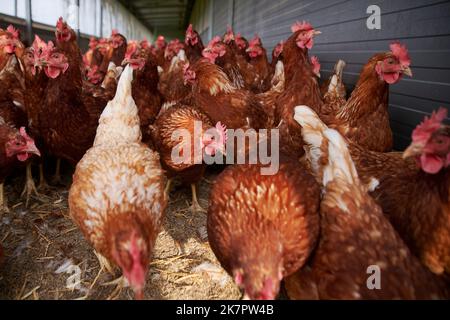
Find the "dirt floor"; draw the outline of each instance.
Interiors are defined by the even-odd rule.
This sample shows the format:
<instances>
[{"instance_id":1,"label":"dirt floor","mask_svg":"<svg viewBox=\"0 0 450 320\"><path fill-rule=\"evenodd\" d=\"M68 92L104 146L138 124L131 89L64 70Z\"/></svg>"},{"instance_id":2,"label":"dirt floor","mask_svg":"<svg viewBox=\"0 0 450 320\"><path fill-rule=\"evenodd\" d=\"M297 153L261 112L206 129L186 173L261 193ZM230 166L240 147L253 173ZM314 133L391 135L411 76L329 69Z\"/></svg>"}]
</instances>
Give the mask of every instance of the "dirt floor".
<instances>
[{"instance_id":1,"label":"dirt floor","mask_svg":"<svg viewBox=\"0 0 450 320\"><path fill-rule=\"evenodd\" d=\"M65 168L63 186L57 187L53 186L41 191L41 196L32 196L27 208L20 194L24 184L24 171L6 182L6 191L10 212L0 214L0 241L4 250L5 258L0 267L0 299L133 299L132 289L126 288L117 294L115 284L107 284L120 276L120 271L115 276L103 271L95 282L94 281L99 272L99 263L91 247L85 240L69 217L67 199L72 169ZM147 278L145 293L145 299L238 299L242 296L232 280L220 266L208 244L206 229L206 215L202 213L193 214L189 208L191 199L190 188L177 186L172 189L164 226L159 235ZM206 209L210 184L218 173L209 171L199 185L199 202Z\"/></svg>"}]
</instances>

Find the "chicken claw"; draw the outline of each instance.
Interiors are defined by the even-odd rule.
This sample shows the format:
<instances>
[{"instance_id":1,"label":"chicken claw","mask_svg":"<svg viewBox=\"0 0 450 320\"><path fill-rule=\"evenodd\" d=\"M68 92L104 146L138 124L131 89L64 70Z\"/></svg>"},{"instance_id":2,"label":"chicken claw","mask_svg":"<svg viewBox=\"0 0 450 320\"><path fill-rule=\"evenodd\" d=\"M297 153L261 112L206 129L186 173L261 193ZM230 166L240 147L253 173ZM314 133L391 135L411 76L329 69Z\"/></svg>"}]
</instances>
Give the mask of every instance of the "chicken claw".
<instances>
[{"instance_id":1,"label":"chicken claw","mask_svg":"<svg viewBox=\"0 0 450 320\"><path fill-rule=\"evenodd\" d=\"M191 209L193 213L199 212L200 213L204 213L206 214L207 212L208 211L203 208L202 208L198 202L196 190L196 186L195 184L191 184L192 200L192 202Z\"/></svg>"},{"instance_id":2,"label":"chicken claw","mask_svg":"<svg viewBox=\"0 0 450 320\"><path fill-rule=\"evenodd\" d=\"M40 195L37 191L33 178L31 168L31 163L28 163L26 169L26 180L24 188L21 194L21 197L24 197L26 194L26 201L25 206L28 207L29 200L32 193L38 197Z\"/></svg>"},{"instance_id":3,"label":"chicken claw","mask_svg":"<svg viewBox=\"0 0 450 320\"><path fill-rule=\"evenodd\" d=\"M123 288L128 286L128 282L124 276L123 275L118 278L109 282L102 284L102 286L110 286L115 285L116 287L113 291L106 299L109 300L115 300L119 298L123 289Z\"/></svg>"}]
</instances>

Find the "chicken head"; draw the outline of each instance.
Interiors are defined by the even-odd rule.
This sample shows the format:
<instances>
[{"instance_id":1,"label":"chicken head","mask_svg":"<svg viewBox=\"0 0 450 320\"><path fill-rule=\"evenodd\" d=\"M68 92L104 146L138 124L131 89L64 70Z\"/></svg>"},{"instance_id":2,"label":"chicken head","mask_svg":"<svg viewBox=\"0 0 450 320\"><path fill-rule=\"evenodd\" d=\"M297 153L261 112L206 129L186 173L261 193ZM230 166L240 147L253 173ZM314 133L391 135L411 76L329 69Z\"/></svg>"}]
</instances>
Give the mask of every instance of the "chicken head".
<instances>
[{"instance_id":1,"label":"chicken head","mask_svg":"<svg viewBox=\"0 0 450 320\"><path fill-rule=\"evenodd\" d=\"M298 33L296 40L297 46L302 49L310 49L313 47L314 43L314 37L317 35L321 34L321 32L317 30L315 30L311 24L305 21L301 22L298 22L294 23L291 27L291 31L294 33Z\"/></svg>"},{"instance_id":2,"label":"chicken head","mask_svg":"<svg viewBox=\"0 0 450 320\"><path fill-rule=\"evenodd\" d=\"M403 74L405 74L411 77L413 73L409 67L411 61L407 50L405 46L398 43L392 43L390 46L391 51L386 53L382 60L377 62L375 69L379 76L381 80L383 80L389 84L393 84L397 82L401 79Z\"/></svg>"},{"instance_id":3,"label":"chicken head","mask_svg":"<svg viewBox=\"0 0 450 320\"><path fill-rule=\"evenodd\" d=\"M7 157L16 156L19 161L26 161L33 154L40 156L40 152L36 146L34 141L26 132L25 127L21 127L18 133L10 136L8 142L6 142L5 147Z\"/></svg>"},{"instance_id":4,"label":"chicken head","mask_svg":"<svg viewBox=\"0 0 450 320\"><path fill-rule=\"evenodd\" d=\"M403 153L403 158L415 157L418 164L425 172L432 174L438 173L443 168L450 166L450 127L442 123L447 116L447 109L441 107L438 111L433 112L430 118L426 117L422 123L415 128L412 134L412 143Z\"/></svg>"}]
</instances>

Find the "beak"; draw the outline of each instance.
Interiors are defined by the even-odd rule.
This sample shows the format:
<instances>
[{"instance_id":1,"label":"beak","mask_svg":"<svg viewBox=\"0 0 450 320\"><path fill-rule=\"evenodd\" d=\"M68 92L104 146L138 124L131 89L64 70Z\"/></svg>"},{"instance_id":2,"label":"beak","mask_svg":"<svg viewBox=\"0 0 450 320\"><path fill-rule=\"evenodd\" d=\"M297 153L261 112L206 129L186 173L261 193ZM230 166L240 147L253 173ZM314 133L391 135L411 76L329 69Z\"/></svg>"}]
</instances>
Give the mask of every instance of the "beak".
<instances>
[{"instance_id":1,"label":"beak","mask_svg":"<svg viewBox=\"0 0 450 320\"><path fill-rule=\"evenodd\" d=\"M314 31L313 35L316 36L322 34L322 32L318 30L314 30Z\"/></svg>"},{"instance_id":2,"label":"beak","mask_svg":"<svg viewBox=\"0 0 450 320\"><path fill-rule=\"evenodd\" d=\"M411 143L411 144L403 153L402 158L405 159L411 157L416 156L421 154L423 149L423 145L415 143Z\"/></svg>"},{"instance_id":3,"label":"beak","mask_svg":"<svg viewBox=\"0 0 450 320\"><path fill-rule=\"evenodd\" d=\"M243 300L251 300L247 293L245 293L242 299Z\"/></svg>"},{"instance_id":4,"label":"beak","mask_svg":"<svg viewBox=\"0 0 450 320\"><path fill-rule=\"evenodd\" d=\"M27 143L27 148L26 152L29 153L36 154L37 156L41 156L41 154L37 147L36 146L34 142L31 142Z\"/></svg>"},{"instance_id":5,"label":"beak","mask_svg":"<svg viewBox=\"0 0 450 320\"><path fill-rule=\"evenodd\" d=\"M403 74L408 75L406 76L412 77L413 75L413 74L410 68L408 67L406 67L402 69Z\"/></svg>"},{"instance_id":6,"label":"beak","mask_svg":"<svg viewBox=\"0 0 450 320\"><path fill-rule=\"evenodd\" d=\"M124 66L130 63L129 59L125 59L123 60L121 65Z\"/></svg>"},{"instance_id":7,"label":"beak","mask_svg":"<svg viewBox=\"0 0 450 320\"><path fill-rule=\"evenodd\" d=\"M135 300L143 300L143 290L141 289L135 289L134 292L135 296Z\"/></svg>"}]
</instances>

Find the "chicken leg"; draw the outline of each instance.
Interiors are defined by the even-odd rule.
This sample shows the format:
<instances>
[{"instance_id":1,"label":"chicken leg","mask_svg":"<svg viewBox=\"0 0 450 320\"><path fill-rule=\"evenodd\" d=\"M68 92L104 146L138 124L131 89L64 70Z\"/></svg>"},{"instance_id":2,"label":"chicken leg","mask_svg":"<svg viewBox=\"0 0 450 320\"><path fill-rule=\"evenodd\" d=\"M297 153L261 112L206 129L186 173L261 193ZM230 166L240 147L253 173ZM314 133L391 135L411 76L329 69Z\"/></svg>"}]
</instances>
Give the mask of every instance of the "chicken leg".
<instances>
[{"instance_id":1,"label":"chicken leg","mask_svg":"<svg viewBox=\"0 0 450 320\"><path fill-rule=\"evenodd\" d=\"M107 259L102 255L96 251L93 251L97 258L100 266L99 271L97 275L91 285L89 289L90 290L92 289L102 273L105 271L112 275L116 275L113 267L110 263L108 259ZM116 279L106 283L102 284L102 286L107 286L116 285L116 287L108 298L108 300L115 299L119 297L123 288L127 286L127 281L122 275Z\"/></svg>"},{"instance_id":2,"label":"chicken leg","mask_svg":"<svg viewBox=\"0 0 450 320\"><path fill-rule=\"evenodd\" d=\"M33 179L31 167L31 163L28 163L26 167L26 180L24 188L21 194L21 197L25 197L23 196L26 195L26 203L25 205L27 208L29 200L30 196L34 193L37 197L40 194L38 193Z\"/></svg>"},{"instance_id":3,"label":"chicken leg","mask_svg":"<svg viewBox=\"0 0 450 320\"><path fill-rule=\"evenodd\" d=\"M4 193L4 183L1 183L0 186L0 213L7 212L5 213L9 212L9 209L7 205L7 201L6 196Z\"/></svg>"},{"instance_id":4,"label":"chicken leg","mask_svg":"<svg viewBox=\"0 0 450 320\"><path fill-rule=\"evenodd\" d=\"M195 213L195 212L199 212L206 213L207 211L203 208L202 208L198 202L196 189L196 185L195 184L191 184L192 200L191 210Z\"/></svg>"},{"instance_id":5,"label":"chicken leg","mask_svg":"<svg viewBox=\"0 0 450 320\"><path fill-rule=\"evenodd\" d=\"M45 178L43 164L39 164L39 184L38 189L40 190L44 190L49 188L49 186Z\"/></svg>"},{"instance_id":6,"label":"chicken leg","mask_svg":"<svg viewBox=\"0 0 450 320\"><path fill-rule=\"evenodd\" d=\"M166 184L164 192L168 198L170 192L172 181L174 179L168 179L167 184Z\"/></svg>"},{"instance_id":7,"label":"chicken leg","mask_svg":"<svg viewBox=\"0 0 450 320\"><path fill-rule=\"evenodd\" d=\"M58 185L62 183L61 176L60 172L61 160L60 158L57 158L56 163L56 168L55 173L51 181L53 185Z\"/></svg>"}]
</instances>

